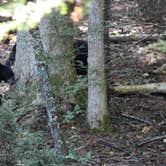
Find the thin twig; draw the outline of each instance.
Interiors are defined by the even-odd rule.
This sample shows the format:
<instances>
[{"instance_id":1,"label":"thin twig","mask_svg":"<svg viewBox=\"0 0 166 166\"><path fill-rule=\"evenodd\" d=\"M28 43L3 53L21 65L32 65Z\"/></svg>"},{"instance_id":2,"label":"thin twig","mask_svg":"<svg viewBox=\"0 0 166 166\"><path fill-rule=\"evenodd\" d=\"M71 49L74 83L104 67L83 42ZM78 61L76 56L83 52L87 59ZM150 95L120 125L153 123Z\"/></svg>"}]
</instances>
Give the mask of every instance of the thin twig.
<instances>
[{"instance_id":1,"label":"thin twig","mask_svg":"<svg viewBox=\"0 0 166 166\"><path fill-rule=\"evenodd\" d=\"M164 136L157 136L150 139L148 139L141 143L136 146L136 147L140 147L146 144L156 141L161 140L166 138L166 135L162 135Z\"/></svg>"},{"instance_id":2,"label":"thin twig","mask_svg":"<svg viewBox=\"0 0 166 166\"><path fill-rule=\"evenodd\" d=\"M138 121L139 122L145 123L149 125L151 125L153 124L149 121L142 119L139 118L135 116L124 114L120 115L122 116L129 119Z\"/></svg>"}]
</instances>

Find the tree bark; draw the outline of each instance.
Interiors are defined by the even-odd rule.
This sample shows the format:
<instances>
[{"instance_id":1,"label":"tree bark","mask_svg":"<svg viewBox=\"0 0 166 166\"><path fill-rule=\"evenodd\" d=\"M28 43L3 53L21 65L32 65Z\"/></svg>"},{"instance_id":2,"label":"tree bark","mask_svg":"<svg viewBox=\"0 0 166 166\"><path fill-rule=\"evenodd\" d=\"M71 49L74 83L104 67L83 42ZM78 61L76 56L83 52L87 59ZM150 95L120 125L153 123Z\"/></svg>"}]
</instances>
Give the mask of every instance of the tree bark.
<instances>
[{"instance_id":1,"label":"tree bark","mask_svg":"<svg viewBox=\"0 0 166 166\"><path fill-rule=\"evenodd\" d=\"M53 12L46 16L42 18L42 19L39 26L40 35L41 37L44 50L48 64L47 66L50 80L53 87L54 93L55 96L58 100L63 98L63 102L62 105L65 103L73 103L75 100L73 95L71 94L66 94L65 91L66 87L67 87L73 84L76 77L76 73L74 69L73 60L73 36L71 32L72 28L72 23L70 19L69 21L69 17L60 15L58 12L54 11Z\"/></svg>"},{"instance_id":2,"label":"tree bark","mask_svg":"<svg viewBox=\"0 0 166 166\"><path fill-rule=\"evenodd\" d=\"M90 10L89 23L88 44L88 121L91 129L92 128L102 128L104 124L104 118L107 114L107 105L106 84L105 76L104 49L104 38L103 29L104 31L103 24L103 13L104 1L102 0L92 0L91 3Z\"/></svg>"},{"instance_id":3,"label":"tree bark","mask_svg":"<svg viewBox=\"0 0 166 166\"><path fill-rule=\"evenodd\" d=\"M37 63L38 75L40 79L42 87L41 85L41 88L42 94L45 100L46 106L46 110L48 118L48 121L54 144L55 152L56 150L57 154L62 155L64 154L64 144L61 133L60 132L60 126L57 120L58 119L57 112L56 104L55 103L52 92L52 88L49 80L47 71L46 70L46 66L44 60L42 44L39 35L39 31L37 30L33 30L35 31L31 31L31 39L33 40L32 47L35 51L36 50L34 54L35 54L36 59Z\"/></svg>"},{"instance_id":4,"label":"tree bark","mask_svg":"<svg viewBox=\"0 0 166 166\"><path fill-rule=\"evenodd\" d=\"M51 85L49 81L48 74L46 70L45 59L44 53L38 30L30 30L26 32L18 32L17 49L16 55L15 72L17 76L18 79L16 87L17 87L16 90L20 96L24 96L24 100L26 100L29 98L26 96L31 96L31 101L29 101L29 104L33 105L32 103L36 100L38 96L41 96L41 103L35 103L35 109L36 109L42 105L45 104L45 106L48 118L48 121L51 133L53 140L55 150L57 154L62 155L64 154L64 144L60 130L59 126L60 126L57 120L57 109L52 93L52 89Z\"/></svg>"},{"instance_id":5,"label":"tree bark","mask_svg":"<svg viewBox=\"0 0 166 166\"><path fill-rule=\"evenodd\" d=\"M28 89L33 89L34 94L37 93L37 89L36 82L40 81L39 80L38 75L36 58L34 52L35 54L35 50L32 47L33 43L31 39L31 35L28 30L27 32L21 31L23 32L17 32L17 44L16 48L17 52L16 53L15 64L14 69L17 81L17 89L18 95L24 95L26 92L26 88L29 87Z\"/></svg>"}]
</instances>

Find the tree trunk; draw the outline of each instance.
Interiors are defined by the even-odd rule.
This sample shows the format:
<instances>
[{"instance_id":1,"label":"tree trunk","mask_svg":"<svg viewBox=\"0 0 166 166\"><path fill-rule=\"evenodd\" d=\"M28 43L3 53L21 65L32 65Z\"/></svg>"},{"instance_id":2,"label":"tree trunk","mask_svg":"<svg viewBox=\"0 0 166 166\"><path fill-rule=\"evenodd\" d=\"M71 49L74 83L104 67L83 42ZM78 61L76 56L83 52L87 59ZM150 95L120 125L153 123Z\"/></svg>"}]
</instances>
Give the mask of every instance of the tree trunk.
<instances>
[{"instance_id":1,"label":"tree trunk","mask_svg":"<svg viewBox=\"0 0 166 166\"><path fill-rule=\"evenodd\" d=\"M18 80L17 85L18 88L15 90L17 91L19 95L21 95L25 96L23 100L27 100L29 98L26 96L31 96L29 105L30 104L34 103L40 95L41 99L41 103L39 103L35 102L35 109L44 105L45 103L45 108L47 113L49 126L50 128L53 139L55 150L59 155L63 154L63 143L59 127L59 123L57 121L57 108L54 102L53 96L52 93L52 88L47 75L46 68L44 61L45 59L41 42L38 34L39 34L38 30L29 30L31 31L23 32L18 32L17 49L16 58L15 69Z\"/></svg>"},{"instance_id":2,"label":"tree trunk","mask_svg":"<svg viewBox=\"0 0 166 166\"><path fill-rule=\"evenodd\" d=\"M88 49L88 123L89 121L90 128L102 128L104 123L104 118L107 114L107 103L106 86L105 73L104 52L104 38L103 29L104 31L103 24L103 9L104 1L102 0L92 0L90 10L89 22Z\"/></svg>"},{"instance_id":3,"label":"tree trunk","mask_svg":"<svg viewBox=\"0 0 166 166\"><path fill-rule=\"evenodd\" d=\"M31 35L29 32L30 31L24 32L23 31L17 33L17 44L16 48L17 52L16 53L15 64L15 68L14 68L17 81L17 90L19 95L22 95L26 93L26 88L29 87L28 90L33 89L34 94L37 93L36 88L37 90L37 85L36 87L32 87L35 86L37 81L39 81L38 78L37 64L34 52L36 51L32 48L33 43Z\"/></svg>"},{"instance_id":4,"label":"tree trunk","mask_svg":"<svg viewBox=\"0 0 166 166\"><path fill-rule=\"evenodd\" d=\"M71 94L66 95L65 91L66 87L67 87L74 83L74 81L76 77L76 73L74 69L73 62L73 36L71 32L72 28L72 23L67 16L63 16L58 13L54 11L48 15L45 16L41 21L39 28L45 54L46 54L46 58L48 62L48 71L50 80L52 85L54 89L54 94L57 99L62 100L63 97L63 101L61 104L74 102L74 96Z\"/></svg>"}]
</instances>

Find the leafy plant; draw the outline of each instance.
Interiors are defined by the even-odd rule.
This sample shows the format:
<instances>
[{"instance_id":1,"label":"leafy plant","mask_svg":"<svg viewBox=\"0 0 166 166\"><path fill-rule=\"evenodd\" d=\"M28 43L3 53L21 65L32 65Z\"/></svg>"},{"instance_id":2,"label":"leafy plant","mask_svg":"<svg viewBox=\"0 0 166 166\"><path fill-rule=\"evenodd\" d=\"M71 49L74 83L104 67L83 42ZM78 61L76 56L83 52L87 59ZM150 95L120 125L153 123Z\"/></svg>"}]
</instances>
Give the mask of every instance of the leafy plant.
<instances>
[{"instance_id":1,"label":"leafy plant","mask_svg":"<svg viewBox=\"0 0 166 166\"><path fill-rule=\"evenodd\" d=\"M72 150L72 152L71 150L69 154L65 156L65 159L70 160L74 160L81 163L82 164L88 163L86 162L89 161L91 158L91 152L89 152L83 157L78 154L77 154L76 150Z\"/></svg>"},{"instance_id":2,"label":"leafy plant","mask_svg":"<svg viewBox=\"0 0 166 166\"><path fill-rule=\"evenodd\" d=\"M159 40L159 41L148 46L148 49L156 49L161 51L165 53L166 53L166 41L162 40Z\"/></svg>"},{"instance_id":3,"label":"leafy plant","mask_svg":"<svg viewBox=\"0 0 166 166\"><path fill-rule=\"evenodd\" d=\"M15 165L16 159L15 151L16 145L17 132L18 130L16 123L16 117L12 110L13 105L11 101L7 102L0 107L0 141L1 151L1 155L4 156L2 160L0 160L0 163L6 165Z\"/></svg>"},{"instance_id":4,"label":"leafy plant","mask_svg":"<svg viewBox=\"0 0 166 166\"><path fill-rule=\"evenodd\" d=\"M70 121L74 119L81 113L82 113L82 111L79 106L80 105L76 105L73 110L73 111L66 113L68 114L63 115L64 120L66 121Z\"/></svg>"}]
</instances>

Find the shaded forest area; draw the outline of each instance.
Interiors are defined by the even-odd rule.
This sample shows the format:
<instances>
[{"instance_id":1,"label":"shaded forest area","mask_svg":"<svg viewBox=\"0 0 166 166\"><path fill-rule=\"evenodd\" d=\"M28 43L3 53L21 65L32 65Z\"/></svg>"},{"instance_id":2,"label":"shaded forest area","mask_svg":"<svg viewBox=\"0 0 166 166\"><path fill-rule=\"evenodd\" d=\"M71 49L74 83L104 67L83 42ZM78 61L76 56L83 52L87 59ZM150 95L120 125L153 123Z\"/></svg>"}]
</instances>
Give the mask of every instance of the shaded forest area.
<instances>
[{"instance_id":1,"label":"shaded forest area","mask_svg":"<svg viewBox=\"0 0 166 166\"><path fill-rule=\"evenodd\" d=\"M105 47L109 47L109 55L107 55L107 79L109 86L109 112L112 124L107 132L92 132L87 129L85 119L86 113L84 110L75 115L73 120L65 121L62 120L61 124L65 137L69 139L67 145L70 149L75 149L77 153L71 157L68 165L84 166L118 166L131 165L140 166L144 165L149 166L166 166L166 94L135 93L131 94L116 94L112 93L111 88L115 86L124 85L140 85L144 84L166 82L166 66L160 73L160 67L166 63L166 40L160 40L157 42L156 38L149 41L144 35L141 39L140 35L147 34L151 37L155 34L164 34L166 28L166 24L159 24L148 21L141 15L138 9L138 3L134 0L114 0L110 6L111 12L111 25L109 29L109 33L112 39L116 36L130 35L139 36L139 40L129 40L127 41L122 39L110 40L109 45L105 45ZM9 37L9 42L6 40L0 44L0 62L4 64L12 49L15 42L15 34L11 33ZM0 93L3 97L9 89L7 85L1 82ZM28 115L22 118L25 122L29 115ZM85 30L84 38L88 37ZM39 119L36 123L42 123ZM82 160L80 156L84 156Z\"/></svg>"}]
</instances>

